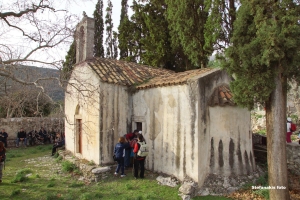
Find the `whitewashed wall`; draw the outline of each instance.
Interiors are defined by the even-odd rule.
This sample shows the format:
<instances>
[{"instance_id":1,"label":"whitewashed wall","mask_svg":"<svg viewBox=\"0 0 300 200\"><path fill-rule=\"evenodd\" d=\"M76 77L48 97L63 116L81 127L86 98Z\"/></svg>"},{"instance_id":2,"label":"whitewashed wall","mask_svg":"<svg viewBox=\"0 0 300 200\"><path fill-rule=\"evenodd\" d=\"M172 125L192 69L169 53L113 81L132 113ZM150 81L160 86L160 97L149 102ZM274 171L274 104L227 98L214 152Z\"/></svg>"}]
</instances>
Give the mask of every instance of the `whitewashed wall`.
<instances>
[{"instance_id":1,"label":"whitewashed wall","mask_svg":"<svg viewBox=\"0 0 300 200\"><path fill-rule=\"evenodd\" d=\"M129 106L130 99L126 90L126 87L117 85L100 82L98 76L88 66L83 63L82 65L76 67L74 72L72 74L72 78L68 87L68 92L65 99L66 126L65 130L66 134L66 148L75 154L77 157L92 160L97 164L104 164L113 162L112 158L114 146L118 142L118 138L127 133L129 128L131 125L131 109ZM76 141L75 119L82 119L83 138L82 136L82 154L78 153L78 149ZM78 115L75 114L77 105L81 107ZM82 88L81 93L72 86L74 82L77 88Z\"/></svg>"},{"instance_id":2,"label":"whitewashed wall","mask_svg":"<svg viewBox=\"0 0 300 200\"><path fill-rule=\"evenodd\" d=\"M99 85L99 80L95 74L90 68L83 64L76 66L72 74L65 98L65 112L66 116L65 125L66 149L74 153L78 158L84 158L88 160L92 160L96 163L99 163L99 152L94 150L99 149L99 94L100 90ZM82 154L78 153L78 143L76 140L76 131L75 120L80 118L82 121ZM81 106L77 114L76 112L77 106Z\"/></svg>"},{"instance_id":3,"label":"whitewashed wall","mask_svg":"<svg viewBox=\"0 0 300 200\"><path fill-rule=\"evenodd\" d=\"M194 120L198 117L196 112L196 116L191 115L193 107L190 100L189 87L186 85L176 85L178 86L173 86L143 90L140 91L133 96L133 116L140 119L144 118L143 129L143 133L150 148L150 153L146 160L146 168L156 171L174 175L180 179L182 179L187 175L191 177L198 177L198 147L197 122L195 125Z\"/></svg>"}]
</instances>

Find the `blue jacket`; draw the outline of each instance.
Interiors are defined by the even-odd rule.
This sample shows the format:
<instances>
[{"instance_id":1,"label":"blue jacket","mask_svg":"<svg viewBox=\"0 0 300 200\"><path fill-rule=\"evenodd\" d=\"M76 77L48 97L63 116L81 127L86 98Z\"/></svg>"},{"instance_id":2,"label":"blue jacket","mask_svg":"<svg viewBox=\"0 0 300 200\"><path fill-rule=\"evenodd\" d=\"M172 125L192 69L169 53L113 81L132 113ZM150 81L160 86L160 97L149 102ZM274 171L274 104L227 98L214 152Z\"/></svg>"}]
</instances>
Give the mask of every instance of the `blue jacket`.
<instances>
[{"instance_id":1,"label":"blue jacket","mask_svg":"<svg viewBox=\"0 0 300 200\"><path fill-rule=\"evenodd\" d=\"M130 147L129 143L125 142L127 143L117 143L114 149L114 153L117 159L118 158L125 157L123 156L124 154L124 149Z\"/></svg>"}]
</instances>

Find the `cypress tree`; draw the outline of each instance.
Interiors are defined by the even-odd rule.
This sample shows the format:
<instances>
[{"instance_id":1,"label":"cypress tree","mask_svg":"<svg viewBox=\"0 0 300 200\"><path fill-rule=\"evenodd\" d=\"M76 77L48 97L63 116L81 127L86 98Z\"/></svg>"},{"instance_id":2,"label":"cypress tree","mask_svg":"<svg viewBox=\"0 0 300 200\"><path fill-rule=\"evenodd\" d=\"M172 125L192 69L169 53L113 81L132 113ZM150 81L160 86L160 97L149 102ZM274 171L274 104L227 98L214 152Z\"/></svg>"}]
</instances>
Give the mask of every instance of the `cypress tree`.
<instances>
[{"instance_id":1,"label":"cypress tree","mask_svg":"<svg viewBox=\"0 0 300 200\"><path fill-rule=\"evenodd\" d=\"M113 47L113 53L112 56L113 54L112 58L114 59L117 59L118 57L118 36L117 32L113 31L113 41L112 39Z\"/></svg>"},{"instance_id":2,"label":"cypress tree","mask_svg":"<svg viewBox=\"0 0 300 200\"><path fill-rule=\"evenodd\" d=\"M246 106L251 109L255 102L261 102L266 108L267 142L268 168L268 177L270 186L283 186L287 189L277 189L269 190L270 194L270 199L289 199L288 182L287 178L286 145L286 107L287 79L294 78L299 83L300 67L299 69L300 55L299 57L300 47L299 4L292 0L284 0L280 1L274 0L265 1L257 0L241 0L241 6L239 7L234 25L233 35L230 41L232 44L226 51L226 56L224 59L224 67L229 73L234 75L235 79L231 84L235 102L242 106Z\"/></svg>"},{"instance_id":3,"label":"cypress tree","mask_svg":"<svg viewBox=\"0 0 300 200\"><path fill-rule=\"evenodd\" d=\"M93 15L94 15L95 23L95 27L94 44L94 56L103 58L104 56L103 37L104 26L103 17L103 0L98 0L97 5L96 3L96 8Z\"/></svg>"},{"instance_id":4,"label":"cypress tree","mask_svg":"<svg viewBox=\"0 0 300 200\"><path fill-rule=\"evenodd\" d=\"M74 39L72 43L70 46L66 56L65 57L65 61L63 62L62 75L62 79L67 80L69 79L74 66L76 62L76 42Z\"/></svg>"},{"instance_id":5,"label":"cypress tree","mask_svg":"<svg viewBox=\"0 0 300 200\"><path fill-rule=\"evenodd\" d=\"M132 32L129 28L130 28L130 22L128 16L128 7L127 0L122 0L121 3L121 10L120 21L118 29L119 33L118 35L118 39L119 43L118 46L120 50L120 59L124 59L128 57L129 54L128 49L129 41L128 43L129 37Z\"/></svg>"},{"instance_id":6,"label":"cypress tree","mask_svg":"<svg viewBox=\"0 0 300 200\"><path fill-rule=\"evenodd\" d=\"M112 10L113 6L111 1L109 0L108 1L108 5L106 9L105 23L106 27L106 58L113 58L113 53L114 55L113 48L113 29L112 14Z\"/></svg>"},{"instance_id":7,"label":"cypress tree","mask_svg":"<svg viewBox=\"0 0 300 200\"><path fill-rule=\"evenodd\" d=\"M166 0L167 6L167 15L169 26L171 33L172 43L176 45L181 45L185 55L187 55L192 63L199 68L203 68L207 67L208 58L212 53L212 48L204 48L205 43L205 25L207 21L209 12L207 11L205 1L203 0L184 0L186 1L178 0Z\"/></svg>"}]
</instances>

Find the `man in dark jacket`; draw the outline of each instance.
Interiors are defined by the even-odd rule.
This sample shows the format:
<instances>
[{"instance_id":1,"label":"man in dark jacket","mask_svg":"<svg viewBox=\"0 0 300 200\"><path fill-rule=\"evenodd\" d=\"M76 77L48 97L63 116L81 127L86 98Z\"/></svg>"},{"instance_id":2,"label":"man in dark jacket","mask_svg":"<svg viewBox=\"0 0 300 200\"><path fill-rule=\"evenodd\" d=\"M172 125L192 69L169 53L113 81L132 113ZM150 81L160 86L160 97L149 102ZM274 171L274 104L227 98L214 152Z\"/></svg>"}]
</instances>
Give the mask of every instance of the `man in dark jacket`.
<instances>
[{"instance_id":1,"label":"man in dark jacket","mask_svg":"<svg viewBox=\"0 0 300 200\"><path fill-rule=\"evenodd\" d=\"M23 141L24 146L25 144L25 148L27 146L27 142L26 133L23 129L22 127L19 132L17 134L17 145L16 146L18 149L20 140L22 142Z\"/></svg>"},{"instance_id":2,"label":"man in dark jacket","mask_svg":"<svg viewBox=\"0 0 300 200\"><path fill-rule=\"evenodd\" d=\"M7 147L7 141L8 135L5 131L5 129L2 129L1 133L0 131L0 142L1 140L4 144L6 149Z\"/></svg>"}]
</instances>

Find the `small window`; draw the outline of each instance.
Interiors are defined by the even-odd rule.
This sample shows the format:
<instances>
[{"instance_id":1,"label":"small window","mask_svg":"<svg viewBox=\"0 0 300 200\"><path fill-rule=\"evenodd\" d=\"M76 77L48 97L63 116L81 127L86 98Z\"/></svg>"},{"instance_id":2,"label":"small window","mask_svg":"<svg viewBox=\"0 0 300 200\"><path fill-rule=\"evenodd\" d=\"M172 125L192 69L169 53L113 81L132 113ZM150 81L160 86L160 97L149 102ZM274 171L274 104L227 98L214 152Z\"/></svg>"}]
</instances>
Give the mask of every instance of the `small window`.
<instances>
[{"instance_id":1,"label":"small window","mask_svg":"<svg viewBox=\"0 0 300 200\"><path fill-rule=\"evenodd\" d=\"M142 122L136 122L136 129L140 131L142 131Z\"/></svg>"}]
</instances>

